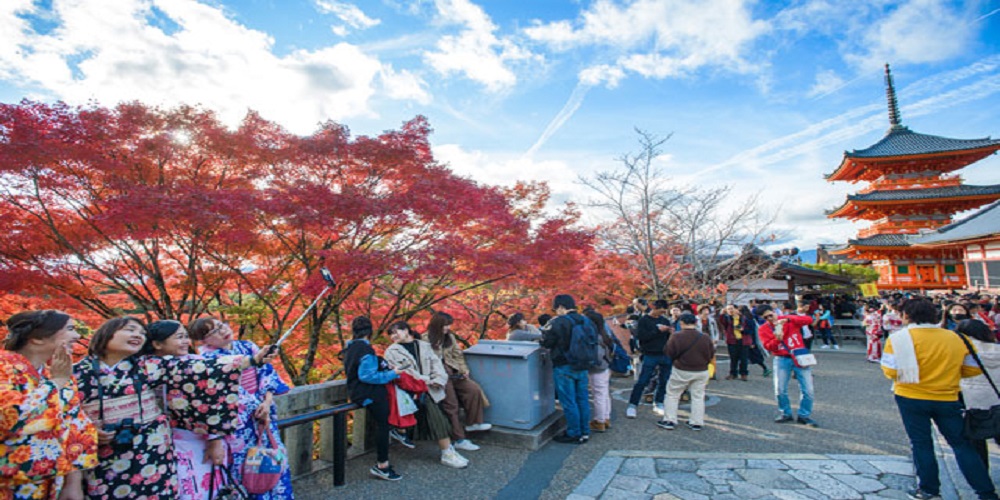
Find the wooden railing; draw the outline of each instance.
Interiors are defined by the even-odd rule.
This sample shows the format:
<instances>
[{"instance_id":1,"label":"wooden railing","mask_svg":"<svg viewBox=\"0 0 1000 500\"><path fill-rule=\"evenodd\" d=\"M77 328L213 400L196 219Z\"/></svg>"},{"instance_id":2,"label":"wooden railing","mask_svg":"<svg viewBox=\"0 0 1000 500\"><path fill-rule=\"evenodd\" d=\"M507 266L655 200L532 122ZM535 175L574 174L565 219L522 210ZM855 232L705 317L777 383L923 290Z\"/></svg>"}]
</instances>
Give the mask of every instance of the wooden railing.
<instances>
[{"instance_id":1,"label":"wooden railing","mask_svg":"<svg viewBox=\"0 0 1000 500\"><path fill-rule=\"evenodd\" d=\"M345 438L338 430L345 430L348 412L353 412L353 436L350 447L346 451L346 457L357 456L369 450L371 442L367 435L365 423L365 411L352 411L352 406L348 405L346 381L340 380L292 388L288 393L275 397L279 426L283 426L282 437L288 453L290 470L293 477L299 477L332 467L338 462L343 463ZM328 410L320 414L315 413L321 410ZM313 422L319 422L317 430Z\"/></svg>"}]
</instances>

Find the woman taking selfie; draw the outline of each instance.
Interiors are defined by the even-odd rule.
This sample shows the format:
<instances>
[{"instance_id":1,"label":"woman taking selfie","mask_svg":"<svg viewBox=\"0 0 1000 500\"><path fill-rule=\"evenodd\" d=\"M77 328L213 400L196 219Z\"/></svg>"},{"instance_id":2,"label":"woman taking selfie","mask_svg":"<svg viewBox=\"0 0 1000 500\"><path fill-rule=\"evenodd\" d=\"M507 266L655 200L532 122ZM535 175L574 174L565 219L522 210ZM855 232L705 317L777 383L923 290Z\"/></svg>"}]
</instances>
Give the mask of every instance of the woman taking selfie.
<instances>
[{"instance_id":1,"label":"woman taking selfie","mask_svg":"<svg viewBox=\"0 0 1000 500\"><path fill-rule=\"evenodd\" d=\"M4 452L0 456L0 497L9 491L14 499L45 499L76 500L84 498L80 470L94 467L97 462L97 429L82 411L80 395L72 377L71 348L80 337L75 328L75 322L68 314L54 310L19 312L6 321L8 333L0 357L0 436Z\"/></svg>"},{"instance_id":2,"label":"woman taking selfie","mask_svg":"<svg viewBox=\"0 0 1000 500\"><path fill-rule=\"evenodd\" d=\"M166 395L166 405L168 412L177 467L178 489L179 498L186 500L207 500L215 493L211 491L213 466L224 466L227 452L222 435L212 433L212 429L202 423L196 414L202 409L190 401L182 391L169 391ZM180 322L172 320L162 320L151 323L147 328L147 339L143 352L159 357L173 356L180 357L192 357L191 348L191 341L187 330ZM216 476L214 485L223 485L224 478ZM270 361L265 358L262 362Z\"/></svg>"},{"instance_id":3,"label":"woman taking selfie","mask_svg":"<svg viewBox=\"0 0 1000 500\"><path fill-rule=\"evenodd\" d=\"M163 391L176 397L183 396L195 410L188 412L192 420L184 425L216 433L231 432L237 413L236 394L241 369L251 363L261 363L261 358L250 360L245 357L229 357L217 360L170 357L141 356L146 340L146 328L140 320L130 317L120 317L106 321L90 339L89 356L74 366L74 372L82 393L85 411L98 426L98 466L85 474L87 496L93 499L161 499L176 498L178 494L176 464L168 416L161 407L158 395Z\"/></svg>"},{"instance_id":4,"label":"woman taking selfie","mask_svg":"<svg viewBox=\"0 0 1000 500\"><path fill-rule=\"evenodd\" d=\"M242 470L249 448L260 442L261 431L268 429L276 441L273 445L285 452L285 446L280 440L276 419L276 409L273 403L273 396L288 392L289 388L270 364L265 363L243 370L239 382L239 418L233 433L225 438L230 450L230 470L235 481L242 482ZM207 358L233 355L262 356L268 349L260 349L252 342L236 339L233 331L224 321L210 317L203 317L192 322L188 328L191 338L199 343L199 352ZM286 466L278 483L270 492L255 497L260 500L293 499L290 471Z\"/></svg>"}]
</instances>

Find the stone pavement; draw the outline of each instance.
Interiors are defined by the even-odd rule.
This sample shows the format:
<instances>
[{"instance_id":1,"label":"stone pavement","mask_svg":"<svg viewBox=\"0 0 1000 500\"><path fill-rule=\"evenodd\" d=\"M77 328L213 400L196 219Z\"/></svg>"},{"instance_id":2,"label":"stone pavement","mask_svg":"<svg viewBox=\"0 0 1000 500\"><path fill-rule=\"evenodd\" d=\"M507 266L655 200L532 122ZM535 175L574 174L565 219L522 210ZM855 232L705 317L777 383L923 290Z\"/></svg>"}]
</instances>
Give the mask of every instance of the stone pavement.
<instances>
[{"instance_id":1,"label":"stone pavement","mask_svg":"<svg viewBox=\"0 0 1000 500\"><path fill-rule=\"evenodd\" d=\"M622 451L607 453L568 498L572 500L599 499L728 500L751 499L809 500L813 499L858 500L879 498L906 499L905 491L913 486L912 465L907 457L879 455L761 454L688 453L684 452L641 452Z\"/></svg>"}]
</instances>

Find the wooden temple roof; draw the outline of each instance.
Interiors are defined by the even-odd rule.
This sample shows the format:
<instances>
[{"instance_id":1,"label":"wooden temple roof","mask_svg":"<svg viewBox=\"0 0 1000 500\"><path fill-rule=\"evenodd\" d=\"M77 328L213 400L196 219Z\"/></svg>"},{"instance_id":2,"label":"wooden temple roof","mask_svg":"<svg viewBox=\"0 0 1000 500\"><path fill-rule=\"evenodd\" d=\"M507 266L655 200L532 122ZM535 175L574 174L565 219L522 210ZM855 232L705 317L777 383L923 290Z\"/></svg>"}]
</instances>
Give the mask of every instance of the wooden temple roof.
<instances>
[{"instance_id":1,"label":"wooden temple roof","mask_svg":"<svg viewBox=\"0 0 1000 500\"><path fill-rule=\"evenodd\" d=\"M964 244L969 242L986 239L1000 239L1000 201L998 201L961 220L939 228L930 233L919 236L911 241L916 245L947 245L960 243Z\"/></svg>"},{"instance_id":2,"label":"wooden temple roof","mask_svg":"<svg viewBox=\"0 0 1000 500\"><path fill-rule=\"evenodd\" d=\"M872 213L868 216L864 213L868 207L910 205L920 205L932 202L949 202L953 205L961 205L951 207L953 212L974 208L984 203L1000 199L1000 184L976 186L972 185L961 185L920 189L899 189L879 190L863 193L848 195L846 201L840 206L827 212L827 216L831 218L845 217L854 218L879 218L883 215ZM970 202L972 206L966 207Z\"/></svg>"}]
</instances>

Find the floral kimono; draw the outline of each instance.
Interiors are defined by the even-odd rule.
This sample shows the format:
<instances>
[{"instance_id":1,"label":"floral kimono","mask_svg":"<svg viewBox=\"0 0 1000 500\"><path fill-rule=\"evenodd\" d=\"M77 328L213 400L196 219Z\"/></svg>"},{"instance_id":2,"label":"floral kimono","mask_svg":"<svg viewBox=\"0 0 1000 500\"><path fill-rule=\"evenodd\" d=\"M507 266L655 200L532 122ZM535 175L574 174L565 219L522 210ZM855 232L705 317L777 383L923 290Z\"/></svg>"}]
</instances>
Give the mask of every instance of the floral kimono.
<instances>
[{"instance_id":1,"label":"floral kimono","mask_svg":"<svg viewBox=\"0 0 1000 500\"><path fill-rule=\"evenodd\" d=\"M867 361L876 363L880 362L882 353L881 339L882 335L882 315L877 311L866 313L863 322L867 339Z\"/></svg>"},{"instance_id":2,"label":"floral kimono","mask_svg":"<svg viewBox=\"0 0 1000 500\"><path fill-rule=\"evenodd\" d=\"M223 433L231 431L237 409L237 389L240 359L228 358L217 360L169 357L131 356L112 366L104 365L90 356L73 367L84 398L84 408L95 422L103 422L105 428L119 428L112 443L98 447L98 467L85 474L86 494L91 499L167 500L177 497L176 465L168 415L162 411L162 394L172 395L172 406L192 428L207 433Z\"/></svg>"},{"instance_id":3,"label":"floral kimono","mask_svg":"<svg viewBox=\"0 0 1000 500\"><path fill-rule=\"evenodd\" d=\"M0 499L55 499L59 495L65 475L75 470L91 468L97 464L97 436L95 426L81 410L80 394L73 380L60 389L49 380L48 369L44 368L41 373L21 354L0 349Z\"/></svg>"},{"instance_id":4,"label":"floral kimono","mask_svg":"<svg viewBox=\"0 0 1000 500\"><path fill-rule=\"evenodd\" d=\"M235 481L242 482L242 468L249 447L256 445L259 441L258 424L253 415L269 391L272 395L283 394L289 391L289 387L284 383L271 365L246 368L242 373L239 392L239 421L235 431L226 437L230 452L230 470ZM229 349L220 349L204 345L200 347L201 354L207 358L230 355L246 355L253 356L260 349L252 342L235 340ZM291 475L287 467L282 474L280 482L268 493L254 496L258 500L276 500L293 499ZM271 410L270 427L271 433L277 441L276 446L284 451L285 447L281 442L277 426L276 409L272 404Z\"/></svg>"}]
</instances>

